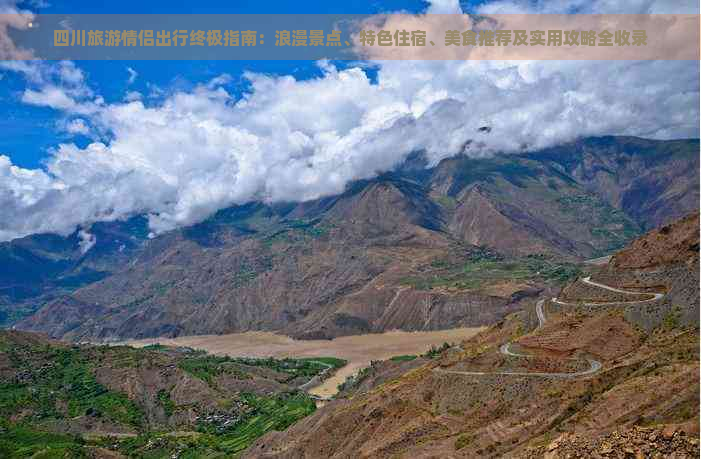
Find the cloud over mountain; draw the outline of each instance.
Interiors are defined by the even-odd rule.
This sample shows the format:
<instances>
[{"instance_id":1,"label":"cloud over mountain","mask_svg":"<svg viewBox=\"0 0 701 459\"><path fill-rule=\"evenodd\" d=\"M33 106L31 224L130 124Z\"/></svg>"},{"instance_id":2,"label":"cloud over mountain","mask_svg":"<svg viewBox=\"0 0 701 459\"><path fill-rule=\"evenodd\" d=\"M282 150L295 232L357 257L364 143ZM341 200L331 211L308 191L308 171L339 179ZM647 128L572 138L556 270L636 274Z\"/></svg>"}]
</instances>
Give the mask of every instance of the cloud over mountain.
<instances>
[{"instance_id":1,"label":"cloud over mountain","mask_svg":"<svg viewBox=\"0 0 701 459\"><path fill-rule=\"evenodd\" d=\"M0 156L0 239L5 240L37 232L69 233L94 221L118 219L139 213L149 214L151 228L156 233L200 221L219 209L252 200L302 201L340 192L352 180L371 177L396 166L411 152L423 149L432 164L455 154L492 155L545 147L589 135L622 134L656 138L698 137L699 73L697 61L487 61L379 62L376 82L359 66L342 69L321 61L322 76L306 80L253 73L244 74L251 86L241 97L233 97L226 89L232 78L225 74L189 90L175 91L153 103L129 96L124 101L107 103L93 91L81 70L74 63L42 64L17 61L0 64L0 69L19 72L26 76L27 88L20 97L23 103L50 107L66 114L65 131L75 134L91 133L97 140L84 148L69 142L56 147L43 169L28 170L13 165L9 156ZM439 2L432 8L451 11L454 2ZM497 2L500 9L522 5L518 2ZM493 129L489 135L477 130L486 124ZM647 1L638 8L652 8Z\"/></svg>"}]
</instances>

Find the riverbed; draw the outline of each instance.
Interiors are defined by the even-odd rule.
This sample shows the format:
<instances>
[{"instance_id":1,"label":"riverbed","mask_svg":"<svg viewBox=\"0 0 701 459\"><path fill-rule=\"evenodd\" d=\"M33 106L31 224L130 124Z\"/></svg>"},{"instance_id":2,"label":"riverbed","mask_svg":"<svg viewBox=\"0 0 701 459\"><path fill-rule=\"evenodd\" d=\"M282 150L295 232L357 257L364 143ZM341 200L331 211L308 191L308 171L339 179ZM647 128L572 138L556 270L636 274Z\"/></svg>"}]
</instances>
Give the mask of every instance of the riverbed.
<instances>
[{"instance_id":1,"label":"riverbed","mask_svg":"<svg viewBox=\"0 0 701 459\"><path fill-rule=\"evenodd\" d=\"M213 354L235 357L335 357L345 359L349 363L320 385L310 389L309 393L323 397L328 397L337 393L337 386L348 377L369 364L371 360L384 360L393 356L409 354L422 354L432 346L439 346L445 342L458 343L473 336L484 328L459 328L446 330L413 332L397 331L340 337L332 340L296 340L290 337L269 332L253 332L219 335L203 335L172 338L156 338L123 343L139 347L156 343L175 346L186 346L207 351Z\"/></svg>"}]
</instances>

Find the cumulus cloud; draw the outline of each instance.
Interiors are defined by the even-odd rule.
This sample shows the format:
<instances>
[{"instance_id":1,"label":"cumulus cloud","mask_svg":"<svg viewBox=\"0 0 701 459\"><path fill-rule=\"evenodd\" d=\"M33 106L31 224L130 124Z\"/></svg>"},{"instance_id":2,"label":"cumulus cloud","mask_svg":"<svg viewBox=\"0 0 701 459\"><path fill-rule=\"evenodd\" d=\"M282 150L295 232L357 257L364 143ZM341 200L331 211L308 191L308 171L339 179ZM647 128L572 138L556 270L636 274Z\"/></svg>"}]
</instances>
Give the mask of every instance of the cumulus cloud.
<instances>
[{"instance_id":1,"label":"cumulus cloud","mask_svg":"<svg viewBox=\"0 0 701 459\"><path fill-rule=\"evenodd\" d=\"M85 77L83 71L76 66L72 61L60 61L57 66L57 72L60 79L68 85L75 88L81 88L80 96L84 93L90 94L90 92L83 84Z\"/></svg>"},{"instance_id":2,"label":"cumulus cloud","mask_svg":"<svg viewBox=\"0 0 701 459\"><path fill-rule=\"evenodd\" d=\"M0 69L19 73L24 75L27 80L33 83L41 83L43 80L43 72L44 66L41 65L36 61L8 60L0 60Z\"/></svg>"},{"instance_id":3,"label":"cumulus cloud","mask_svg":"<svg viewBox=\"0 0 701 459\"><path fill-rule=\"evenodd\" d=\"M458 153L481 156L546 147L588 135L620 134L659 138L698 137L699 73L697 62L679 61L430 61L379 61L376 81L371 80L361 66L340 70L327 61L319 63L323 75L312 79L245 73L250 89L237 99L223 87L232 77L221 76L187 90L165 93L148 103L134 97L122 102L106 103L90 92L83 78L70 81L57 77L61 71L38 70L39 80L21 96L25 102L50 106L79 118L105 136L83 149L72 143L60 144L47 160L45 169L24 169L13 165L8 157L0 156L0 240L38 232L69 233L92 222L118 219L137 214L147 214L154 234L201 221L220 208L252 201L302 201L341 192L351 180L371 177L394 167L413 151L424 151L431 164ZM477 130L486 124L493 128L489 136ZM451 1L439 6L451 9ZM17 68L29 77L31 71Z\"/></svg>"}]
</instances>

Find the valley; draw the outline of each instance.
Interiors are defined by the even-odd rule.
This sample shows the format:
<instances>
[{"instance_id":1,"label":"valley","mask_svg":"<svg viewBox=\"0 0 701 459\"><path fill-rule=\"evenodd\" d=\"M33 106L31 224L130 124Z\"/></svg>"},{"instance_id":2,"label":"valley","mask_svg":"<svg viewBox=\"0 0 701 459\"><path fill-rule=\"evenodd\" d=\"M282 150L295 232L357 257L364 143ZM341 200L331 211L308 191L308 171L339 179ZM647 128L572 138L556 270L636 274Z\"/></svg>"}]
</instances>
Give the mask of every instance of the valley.
<instances>
[{"instance_id":1,"label":"valley","mask_svg":"<svg viewBox=\"0 0 701 459\"><path fill-rule=\"evenodd\" d=\"M0 0L0 459L701 459L701 13L695 0L462 0L107 2Z\"/></svg>"},{"instance_id":2,"label":"valley","mask_svg":"<svg viewBox=\"0 0 701 459\"><path fill-rule=\"evenodd\" d=\"M356 335L336 338L331 340L296 340L292 338L267 332L254 332L214 336L210 335L128 341L123 344L139 347L148 346L157 343L170 346L185 346L206 351L211 354L238 357L248 357L263 358L272 356L276 358L329 356L344 359L348 363L336 371L330 378L323 380L321 384L310 388L308 393L324 398L330 397L336 394L338 385L362 368L366 367L373 361L388 360L392 357L423 354L432 347L436 348L446 343L458 343L473 336L483 330L482 328L461 328L426 332L411 332L393 331L375 334Z\"/></svg>"},{"instance_id":3,"label":"valley","mask_svg":"<svg viewBox=\"0 0 701 459\"><path fill-rule=\"evenodd\" d=\"M626 137L585 138L561 147L489 158L452 157L430 167L418 152L393 171L350 184L343 193L303 203L248 203L221 210L198 224L150 235L144 215L92 225L93 243L85 252L79 236L35 235L0 244L0 361L0 455L11 457L197 458L202 457L298 458L505 457L524 458L621 457L611 445L640 457L698 457L699 444L699 290L698 140L658 141Z\"/></svg>"},{"instance_id":4,"label":"valley","mask_svg":"<svg viewBox=\"0 0 701 459\"><path fill-rule=\"evenodd\" d=\"M576 264L578 275L568 279L560 290L545 290L524 300L523 307L488 326L416 332L395 331L338 337L330 340L300 340L277 333L257 331L234 334L163 337L102 344L56 342L34 332L0 331L0 453L9 457L186 458L206 457L279 458L515 457L522 458L615 457L620 449L636 456L693 458L699 455L698 405L699 217L698 212L644 234L603 264ZM480 251L479 269L470 272L502 275L498 259L482 260L486 252ZM440 263L431 272L452 273L453 265Z\"/></svg>"},{"instance_id":5,"label":"valley","mask_svg":"<svg viewBox=\"0 0 701 459\"><path fill-rule=\"evenodd\" d=\"M271 432L259 440L244 456L257 458L320 457L394 458L399 457L467 457L561 458L572 457L697 457L699 453L699 322L699 213L695 213L650 232L613 255L607 264L591 267L589 273L571 281L558 294L537 300L456 346L447 347L431 357L406 362L388 361L375 363L328 404L284 432Z\"/></svg>"}]
</instances>

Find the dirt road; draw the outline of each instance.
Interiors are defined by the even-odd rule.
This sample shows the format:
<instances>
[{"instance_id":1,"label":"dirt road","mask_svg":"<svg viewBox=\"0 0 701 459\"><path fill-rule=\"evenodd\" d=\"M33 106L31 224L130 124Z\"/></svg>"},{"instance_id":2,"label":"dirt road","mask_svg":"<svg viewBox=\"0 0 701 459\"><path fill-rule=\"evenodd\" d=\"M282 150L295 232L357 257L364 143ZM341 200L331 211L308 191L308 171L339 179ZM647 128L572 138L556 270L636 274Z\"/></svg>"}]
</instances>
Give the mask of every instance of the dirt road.
<instances>
[{"instance_id":1,"label":"dirt road","mask_svg":"<svg viewBox=\"0 0 701 459\"><path fill-rule=\"evenodd\" d=\"M433 371L439 373L472 376L500 375L521 376L528 376L552 378L573 378L591 375L599 371L602 367L602 363L596 360L589 358L585 358L590 365L589 369L577 372L571 373L529 372L512 372L508 371L494 372L478 372L454 370L449 370L442 368L434 368ZM630 291L613 287L593 281L590 276L580 279L586 284L599 288L618 293L641 296L652 296L652 298L627 301L622 301L607 303L583 303L587 305L596 305L601 306L623 304L634 304L645 303L662 299L665 294ZM530 358L531 356L527 354L522 354L511 351L511 341L501 345L499 349L500 353L511 357ZM539 324L536 329L542 328L546 322L546 318L543 310L544 300L542 299L536 303L536 312ZM551 302L563 305L577 305L577 303L567 303L553 297Z\"/></svg>"}]
</instances>

